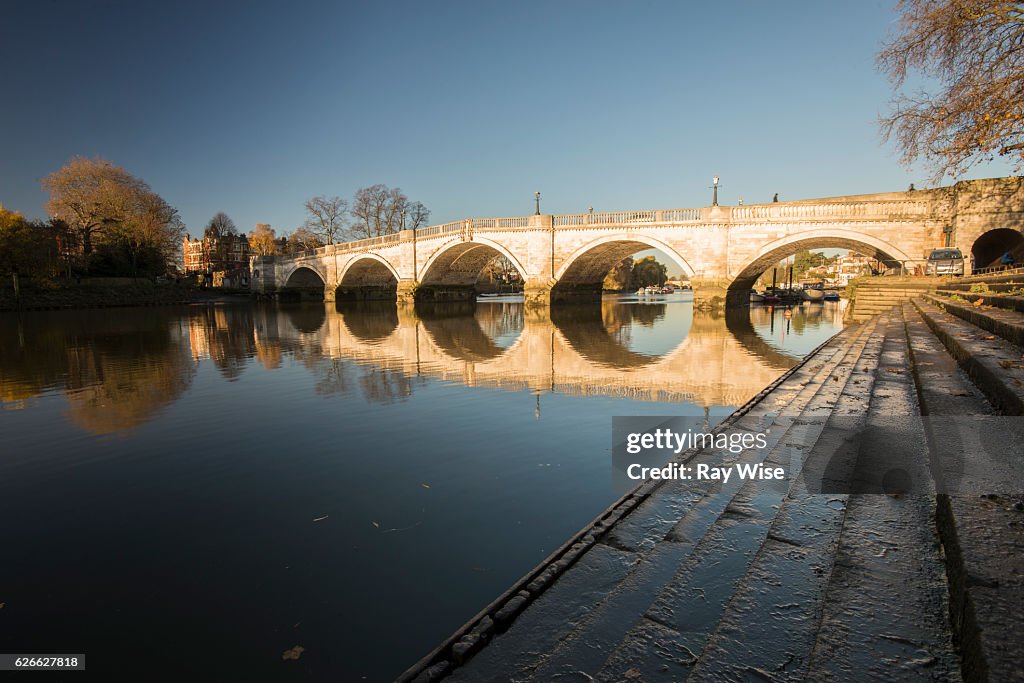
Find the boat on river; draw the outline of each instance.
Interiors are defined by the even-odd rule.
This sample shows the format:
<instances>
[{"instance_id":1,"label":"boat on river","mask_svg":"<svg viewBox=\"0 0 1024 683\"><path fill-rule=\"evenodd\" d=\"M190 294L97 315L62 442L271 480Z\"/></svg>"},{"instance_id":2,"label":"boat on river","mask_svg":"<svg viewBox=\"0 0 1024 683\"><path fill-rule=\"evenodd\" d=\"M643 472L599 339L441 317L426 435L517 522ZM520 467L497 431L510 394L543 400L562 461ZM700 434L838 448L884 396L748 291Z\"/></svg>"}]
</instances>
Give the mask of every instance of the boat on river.
<instances>
[{"instance_id":1,"label":"boat on river","mask_svg":"<svg viewBox=\"0 0 1024 683\"><path fill-rule=\"evenodd\" d=\"M800 296L805 301L820 303L824 301L824 283L820 280L806 280L801 282Z\"/></svg>"}]
</instances>

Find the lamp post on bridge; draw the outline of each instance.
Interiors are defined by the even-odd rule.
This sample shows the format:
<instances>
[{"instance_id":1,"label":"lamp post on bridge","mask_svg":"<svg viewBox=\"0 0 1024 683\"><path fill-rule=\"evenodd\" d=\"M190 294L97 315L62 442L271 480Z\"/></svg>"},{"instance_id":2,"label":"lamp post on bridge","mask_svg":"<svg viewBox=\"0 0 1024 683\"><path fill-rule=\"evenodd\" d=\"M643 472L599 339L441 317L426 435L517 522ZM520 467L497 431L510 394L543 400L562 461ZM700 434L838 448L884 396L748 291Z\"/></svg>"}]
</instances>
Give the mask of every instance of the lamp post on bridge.
<instances>
[{"instance_id":1,"label":"lamp post on bridge","mask_svg":"<svg viewBox=\"0 0 1024 683\"><path fill-rule=\"evenodd\" d=\"M536 190L535 195L535 202L536 206L535 211L535 215L540 215L539 201L540 197L540 192Z\"/></svg>"},{"instance_id":2,"label":"lamp post on bridge","mask_svg":"<svg viewBox=\"0 0 1024 683\"><path fill-rule=\"evenodd\" d=\"M713 177L713 201L712 206L718 206L718 196L717 196L719 181L719 176L715 175Z\"/></svg>"}]
</instances>

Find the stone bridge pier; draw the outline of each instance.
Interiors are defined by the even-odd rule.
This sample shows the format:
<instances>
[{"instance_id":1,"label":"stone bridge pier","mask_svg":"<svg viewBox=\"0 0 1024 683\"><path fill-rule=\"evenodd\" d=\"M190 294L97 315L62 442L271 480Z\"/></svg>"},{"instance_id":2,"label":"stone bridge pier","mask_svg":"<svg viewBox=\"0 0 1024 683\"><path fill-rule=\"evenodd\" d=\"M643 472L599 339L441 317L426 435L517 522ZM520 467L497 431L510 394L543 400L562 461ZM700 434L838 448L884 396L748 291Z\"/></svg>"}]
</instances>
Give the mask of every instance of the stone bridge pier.
<instances>
[{"instance_id":1,"label":"stone bridge pier","mask_svg":"<svg viewBox=\"0 0 1024 683\"><path fill-rule=\"evenodd\" d=\"M693 286L695 305L700 309L748 305L750 290L758 276L775 263L803 249L832 248L852 249L894 267L919 268L932 249L954 245L964 252L988 255L1024 243L1024 188L1019 177L959 182L956 186L926 190L869 194L744 206L714 206L698 208L468 219L324 247L289 257L254 257L251 264L253 288L262 295L321 292L324 299L392 299L442 302L473 300L480 272L495 256L504 256L523 277L527 305L542 306L600 298L603 278L623 258L653 248L663 253Z\"/></svg>"}]
</instances>

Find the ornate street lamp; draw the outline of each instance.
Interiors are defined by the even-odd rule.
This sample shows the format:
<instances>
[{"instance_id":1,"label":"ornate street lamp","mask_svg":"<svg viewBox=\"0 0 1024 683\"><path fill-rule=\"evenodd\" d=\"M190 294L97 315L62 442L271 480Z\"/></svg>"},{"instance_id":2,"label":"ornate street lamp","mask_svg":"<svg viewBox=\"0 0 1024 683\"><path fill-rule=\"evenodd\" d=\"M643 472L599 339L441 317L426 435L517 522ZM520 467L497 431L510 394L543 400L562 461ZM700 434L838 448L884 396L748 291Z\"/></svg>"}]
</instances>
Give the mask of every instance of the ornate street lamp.
<instances>
[{"instance_id":1,"label":"ornate street lamp","mask_svg":"<svg viewBox=\"0 0 1024 683\"><path fill-rule=\"evenodd\" d=\"M713 201L712 206L718 206L718 199L717 194L719 182L719 176L715 175L713 178Z\"/></svg>"},{"instance_id":2,"label":"ornate street lamp","mask_svg":"<svg viewBox=\"0 0 1024 683\"><path fill-rule=\"evenodd\" d=\"M535 195L535 200L536 206L535 213L536 215L540 215L539 201L540 197L540 192L536 190Z\"/></svg>"}]
</instances>

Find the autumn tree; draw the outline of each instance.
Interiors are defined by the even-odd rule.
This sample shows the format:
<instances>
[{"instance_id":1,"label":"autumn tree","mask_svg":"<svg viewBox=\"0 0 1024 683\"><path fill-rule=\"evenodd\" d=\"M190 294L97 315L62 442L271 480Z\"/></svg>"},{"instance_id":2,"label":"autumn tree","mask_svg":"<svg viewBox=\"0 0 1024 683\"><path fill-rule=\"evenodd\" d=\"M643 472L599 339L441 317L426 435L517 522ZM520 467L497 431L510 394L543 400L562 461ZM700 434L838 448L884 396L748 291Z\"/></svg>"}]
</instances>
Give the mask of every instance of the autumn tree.
<instances>
[{"instance_id":1,"label":"autumn tree","mask_svg":"<svg viewBox=\"0 0 1024 683\"><path fill-rule=\"evenodd\" d=\"M316 196L306 201L305 206L308 216L304 224L305 228L317 236L326 244L333 244L344 232L346 228L346 217L348 213L348 202L340 197Z\"/></svg>"},{"instance_id":2,"label":"autumn tree","mask_svg":"<svg viewBox=\"0 0 1024 683\"><path fill-rule=\"evenodd\" d=\"M273 256L278 254L278 241L274 230L269 224L261 223L256 225L255 229L249 233L249 241L250 249L253 254L265 256Z\"/></svg>"},{"instance_id":3,"label":"autumn tree","mask_svg":"<svg viewBox=\"0 0 1024 683\"><path fill-rule=\"evenodd\" d=\"M132 276L154 276L163 274L176 262L184 227L176 209L155 193L148 191L135 194L129 213L124 219L112 225L100 249L114 264L113 273L120 274L130 272Z\"/></svg>"},{"instance_id":4,"label":"autumn tree","mask_svg":"<svg viewBox=\"0 0 1024 683\"><path fill-rule=\"evenodd\" d=\"M85 256L92 252L95 241L110 227L124 221L128 215L135 196L151 190L144 182L109 161L100 158L88 159L81 157L75 157L63 167L43 178L40 185L51 195L45 208L52 217L62 220L75 235Z\"/></svg>"},{"instance_id":5,"label":"autumn tree","mask_svg":"<svg viewBox=\"0 0 1024 683\"><path fill-rule=\"evenodd\" d=\"M104 159L75 157L67 164L42 180L42 185L51 195L46 207L53 219L51 225L60 226L61 242L66 252L75 247L90 271L110 275L139 274L154 275L165 271L178 249L183 226L176 210L157 194L142 180Z\"/></svg>"},{"instance_id":6,"label":"autumn tree","mask_svg":"<svg viewBox=\"0 0 1024 683\"><path fill-rule=\"evenodd\" d=\"M935 183L947 175L956 177L974 165L1001 155L1008 157L1019 171L1024 165L1024 4L1002 0L901 0L897 6L900 13L899 27L877 56L878 65L896 89L891 113L880 120L886 141L894 139L906 166L921 159L933 169ZM900 91L914 74L923 76L927 86L909 94Z\"/></svg>"}]
</instances>

